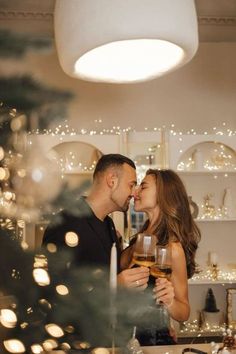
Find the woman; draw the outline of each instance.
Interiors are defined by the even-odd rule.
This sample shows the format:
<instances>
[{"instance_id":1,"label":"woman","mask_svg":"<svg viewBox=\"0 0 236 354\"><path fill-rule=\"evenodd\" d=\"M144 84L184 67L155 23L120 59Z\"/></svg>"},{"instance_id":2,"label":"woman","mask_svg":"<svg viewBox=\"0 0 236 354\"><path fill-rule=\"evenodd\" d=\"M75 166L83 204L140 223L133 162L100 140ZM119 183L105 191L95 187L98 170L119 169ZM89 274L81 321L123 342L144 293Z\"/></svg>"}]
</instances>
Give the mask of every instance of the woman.
<instances>
[{"instance_id":1,"label":"woman","mask_svg":"<svg viewBox=\"0 0 236 354\"><path fill-rule=\"evenodd\" d=\"M143 226L141 232L156 235L158 245L170 245L172 252L172 274L170 280L160 278L155 280L154 295L157 303L162 302L168 310L170 317L178 321L185 321L189 318L190 308L188 298L188 289L187 278L190 278L196 270L195 255L200 239L200 232L191 215L187 194L184 186L178 175L173 170L158 170L150 169L136 191L134 203L134 208L136 212L145 212L147 216L147 220ZM128 268L132 266L133 245L135 242L135 237L132 245L125 250L122 255L122 268ZM129 272L122 272L120 282L129 287L134 287ZM147 286L145 277L140 277L135 283L137 288L143 289Z\"/></svg>"}]
</instances>

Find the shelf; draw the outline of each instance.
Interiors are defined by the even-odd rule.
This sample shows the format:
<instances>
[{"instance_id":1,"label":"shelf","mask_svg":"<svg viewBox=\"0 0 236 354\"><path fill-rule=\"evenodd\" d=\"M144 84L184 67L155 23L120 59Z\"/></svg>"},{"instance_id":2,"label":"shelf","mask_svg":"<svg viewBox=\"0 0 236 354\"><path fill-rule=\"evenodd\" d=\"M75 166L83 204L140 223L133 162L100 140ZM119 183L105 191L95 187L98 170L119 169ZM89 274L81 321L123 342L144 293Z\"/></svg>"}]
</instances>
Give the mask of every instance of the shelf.
<instances>
[{"instance_id":1,"label":"shelf","mask_svg":"<svg viewBox=\"0 0 236 354\"><path fill-rule=\"evenodd\" d=\"M207 222L234 222L236 221L236 217L232 218L230 218L214 219L208 218L210 219L204 218L206 219L194 219L195 222L200 222L200 223L204 222L202 223Z\"/></svg>"},{"instance_id":2,"label":"shelf","mask_svg":"<svg viewBox=\"0 0 236 354\"><path fill-rule=\"evenodd\" d=\"M222 333L223 331L219 329L220 330L214 331L203 331L205 330L188 331L178 332L177 335L178 338L199 337L218 337L218 336L222 337Z\"/></svg>"},{"instance_id":3,"label":"shelf","mask_svg":"<svg viewBox=\"0 0 236 354\"><path fill-rule=\"evenodd\" d=\"M65 175L81 175L81 176L83 175L92 176L93 172L94 171L84 171L73 169L75 170L68 171L68 170L62 173Z\"/></svg>"},{"instance_id":4,"label":"shelf","mask_svg":"<svg viewBox=\"0 0 236 354\"><path fill-rule=\"evenodd\" d=\"M194 171L190 171L176 170L177 173L181 175L200 175L200 174L204 175L208 175L225 174L236 174L236 169L235 171L233 170L210 170Z\"/></svg>"},{"instance_id":5,"label":"shelf","mask_svg":"<svg viewBox=\"0 0 236 354\"><path fill-rule=\"evenodd\" d=\"M236 279L234 280L214 280L216 281L205 279L207 280L200 279L202 280L198 279L200 280L194 280L190 279L189 281L188 279L188 284L191 285L214 285L214 284L216 285L221 284L219 285L232 284L236 284Z\"/></svg>"}]
</instances>

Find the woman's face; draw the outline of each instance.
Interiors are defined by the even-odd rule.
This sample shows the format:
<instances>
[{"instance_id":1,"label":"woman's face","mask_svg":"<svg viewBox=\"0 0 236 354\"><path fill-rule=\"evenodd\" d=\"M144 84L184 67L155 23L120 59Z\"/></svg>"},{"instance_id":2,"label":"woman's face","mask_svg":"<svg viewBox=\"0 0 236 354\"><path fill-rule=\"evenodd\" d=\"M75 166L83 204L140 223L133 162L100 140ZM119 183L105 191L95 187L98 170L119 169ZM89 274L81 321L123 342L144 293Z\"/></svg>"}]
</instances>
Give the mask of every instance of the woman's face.
<instances>
[{"instance_id":1,"label":"woman's face","mask_svg":"<svg viewBox=\"0 0 236 354\"><path fill-rule=\"evenodd\" d=\"M147 175L143 180L140 185L136 190L134 197L134 210L138 212L140 211L145 212L151 211L157 208L158 207L157 202L157 189L155 176L151 175Z\"/></svg>"}]
</instances>

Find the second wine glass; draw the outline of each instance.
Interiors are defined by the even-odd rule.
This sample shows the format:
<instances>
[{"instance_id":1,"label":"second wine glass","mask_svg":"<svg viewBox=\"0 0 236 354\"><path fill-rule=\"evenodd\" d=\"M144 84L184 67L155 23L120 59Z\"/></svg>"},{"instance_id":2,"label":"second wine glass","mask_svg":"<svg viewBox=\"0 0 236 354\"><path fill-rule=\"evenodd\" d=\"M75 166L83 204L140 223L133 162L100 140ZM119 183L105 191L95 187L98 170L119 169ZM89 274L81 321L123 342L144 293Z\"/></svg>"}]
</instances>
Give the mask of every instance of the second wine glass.
<instances>
[{"instance_id":1,"label":"second wine glass","mask_svg":"<svg viewBox=\"0 0 236 354\"><path fill-rule=\"evenodd\" d=\"M167 245L168 246L157 246L156 249L156 260L155 264L151 266L150 271L150 273L153 277L158 278L165 278L169 280L170 280L172 272L172 260L171 247Z\"/></svg>"}]
</instances>

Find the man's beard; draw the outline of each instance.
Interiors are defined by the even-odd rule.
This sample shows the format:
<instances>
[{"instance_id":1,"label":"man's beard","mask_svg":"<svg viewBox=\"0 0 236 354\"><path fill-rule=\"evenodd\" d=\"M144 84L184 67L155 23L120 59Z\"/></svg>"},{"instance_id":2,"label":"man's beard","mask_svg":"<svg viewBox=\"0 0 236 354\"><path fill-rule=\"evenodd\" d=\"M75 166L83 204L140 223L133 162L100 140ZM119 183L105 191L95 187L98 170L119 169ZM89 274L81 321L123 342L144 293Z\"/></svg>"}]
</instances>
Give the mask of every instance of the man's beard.
<instances>
[{"instance_id":1,"label":"man's beard","mask_svg":"<svg viewBox=\"0 0 236 354\"><path fill-rule=\"evenodd\" d=\"M111 195L111 201L112 199L113 203L115 203L117 207L117 211L127 212L129 208L130 199L132 198L128 198L124 204L122 205L120 205Z\"/></svg>"}]
</instances>

